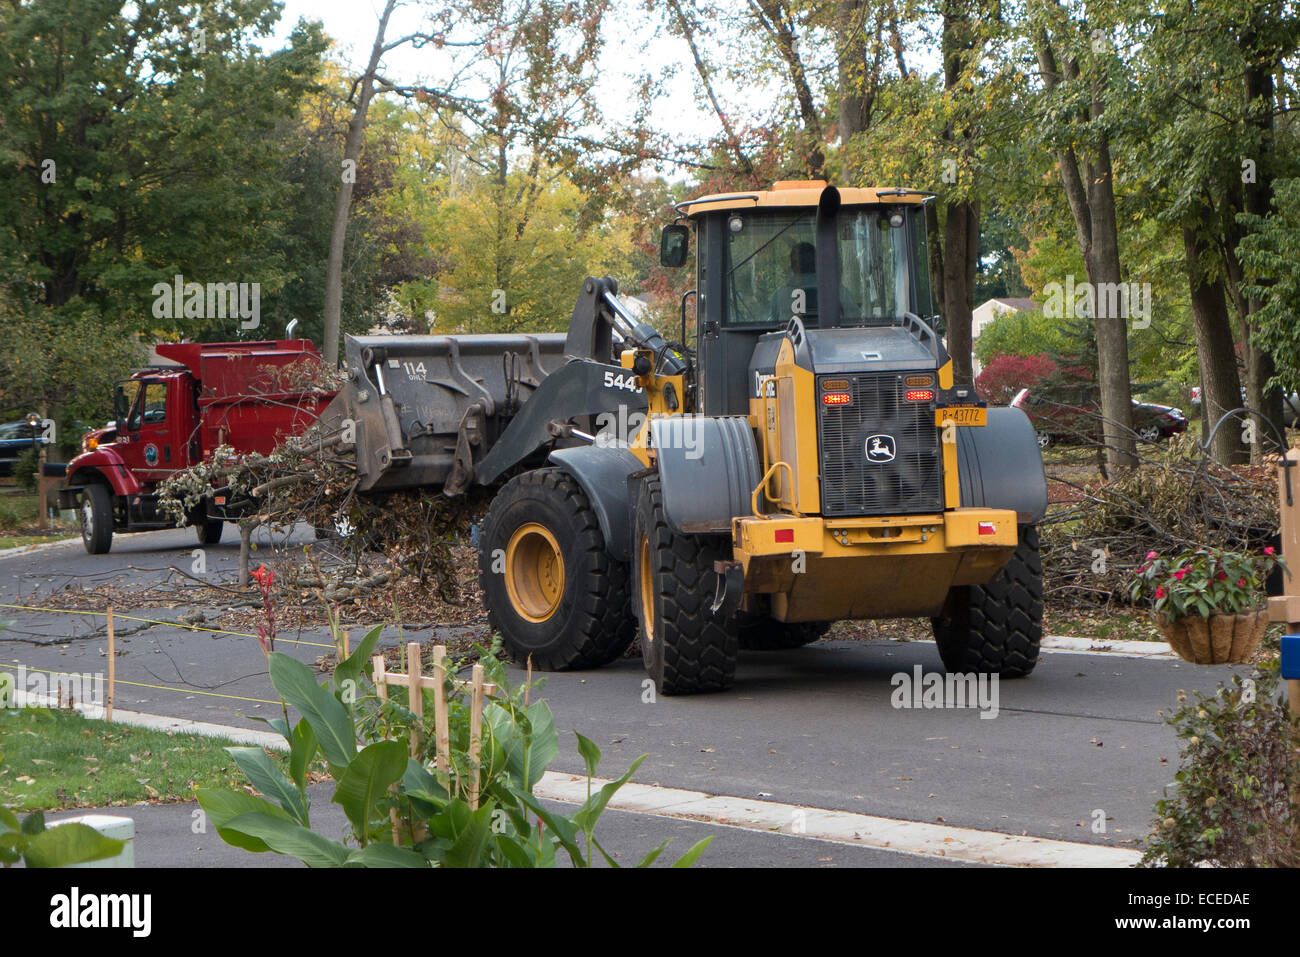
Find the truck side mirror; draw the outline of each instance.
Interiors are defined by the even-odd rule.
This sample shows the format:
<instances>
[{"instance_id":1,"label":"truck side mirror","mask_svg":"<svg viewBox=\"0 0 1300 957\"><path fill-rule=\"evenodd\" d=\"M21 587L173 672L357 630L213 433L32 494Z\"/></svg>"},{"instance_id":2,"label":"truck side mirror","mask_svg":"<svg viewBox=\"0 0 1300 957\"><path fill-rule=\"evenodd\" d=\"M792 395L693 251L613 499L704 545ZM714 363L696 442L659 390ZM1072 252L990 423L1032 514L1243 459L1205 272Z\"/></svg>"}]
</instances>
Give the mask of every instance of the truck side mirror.
<instances>
[{"instance_id":1,"label":"truck side mirror","mask_svg":"<svg viewBox=\"0 0 1300 957\"><path fill-rule=\"evenodd\" d=\"M660 251L660 262L662 266L673 268L681 267L686 259L688 251L690 230L686 225L675 223L664 227L661 234Z\"/></svg>"}]
</instances>

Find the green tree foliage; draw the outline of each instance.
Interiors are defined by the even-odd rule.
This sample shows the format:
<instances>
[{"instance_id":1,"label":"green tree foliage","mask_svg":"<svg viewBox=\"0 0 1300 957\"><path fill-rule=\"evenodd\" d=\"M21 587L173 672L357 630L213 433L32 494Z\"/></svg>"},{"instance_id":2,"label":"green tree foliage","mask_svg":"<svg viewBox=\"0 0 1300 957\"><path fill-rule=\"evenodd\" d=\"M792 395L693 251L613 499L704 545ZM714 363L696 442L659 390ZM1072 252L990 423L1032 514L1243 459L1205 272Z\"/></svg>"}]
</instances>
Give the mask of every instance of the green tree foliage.
<instances>
[{"instance_id":1,"label":"green tree foliage","mask_svg":"<svg viewBox=\"0 0 1300 957\"><path fill-rule=\"evenodd\" d=\"M1287 179L1276 182L1275 214L1269 216L1246 218L1252 233L1244 238L1241 248L1242 257L1254 281L1246 290L1248 295L1259 297L1264 305L1255 315L1257 345L1272 353L1277 365L1277 381L1289 392L1300 387L1300 271L1296 268L1300 260L1300 179Z\"/></svg>"},{"instance_id":2,"label":"green tree foliage","mask_svg":"<svg viewBox=\"0 0 1300 957\"><path fill-rule=\"evenodd\" d=\"M632 235L625 220L613 216L587 222L585 195L562 173L532 164L508 174L504 184L483 176L472 178L468 192L451 196L439 207L442 230L440 249L447 268L437 277L440 287L434 308L434 329L449 332L520 331L559 331L566 328L582 279L588 275L624 274L632 251Z\"/></svg>"},{"instance_id":3,"label":"green tree foliage","mask_svg":"<svg viewBox=\"0 0 1300 957\"><path fill-rule=\"evenodd\" d=\"M1070 341L1063 329L1059 319L1049 318L1040 311L1018 311L997 318L983 328L976 344L976 354L985 367L997 356L1010 356L1029 357L1062 352L1070 347Z\"/></svg>"},{"instance_id":4,"label":"green tree foliage","mask_svg":"<svg viewBox=\"0 0 1300 957\"><path fill-rule=\"evenodd\" d=\"M35 1L0 11L0 156L12 171L0 198L0 267L17 298L59 308L78 299L152 325L153 284L180 274L200 282L259 282L270 292L285 282L280 209L286 194L277 132L313 80L325 42L314 25L299 26L285 49L265 54L252 41L269 34L280 9L271 0L183 3L176 0L126 5L107 0ZM234 323L164 323L193 335L232 336Z\"/></svg>"}]
</instances>

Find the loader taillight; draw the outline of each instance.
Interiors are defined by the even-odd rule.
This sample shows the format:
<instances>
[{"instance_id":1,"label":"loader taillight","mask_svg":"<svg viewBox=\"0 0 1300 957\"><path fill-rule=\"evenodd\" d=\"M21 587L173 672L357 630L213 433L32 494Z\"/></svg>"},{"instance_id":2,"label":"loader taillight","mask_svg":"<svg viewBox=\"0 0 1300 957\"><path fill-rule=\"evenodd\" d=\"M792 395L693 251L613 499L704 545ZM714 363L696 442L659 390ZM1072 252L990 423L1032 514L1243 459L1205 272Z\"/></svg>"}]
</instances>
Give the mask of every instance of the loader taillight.
<instances>
[{"instance_id":1,"label":"loader taillight","mask_svg":"<svg viewBox=\"0 0 1300 957\"><path fill-rule=\"evenodd\" d=\"M997 530L995 524L991 522L978 522L977 531L979 536L990 535L995 535Z\"/></svg>"},{"instance_id":2,"label":"loader taillight","mask_svg":"<svg viewBox=\"0 0 1300 957\"><path fill-rule=\"evenodd\" d=\"M913 402L925 402L932 401L935 395L934 391L930 389L914 389L908 390L905 394L905 400Z\"/></svg>"},{"instance_id":3,"label":"loader taillight","mask_svg":"<svg viewBox=\"0 0 1300 957\"><path fill-rule=\"evenodd\" d=\"M794 543L794 529L790 528L783 528L774 530L774 541L777 543Z\"/></svg>"},{"instance_id":4,"label":"loader taillight","mask_svg":"<svg viewBox=\"0 0 1300 957\"><path fill-rule=\"evenodd\" d=\"M847 392L828 392L822 394L822 401L824 405L831 406L845 406L850 404L851 400L851 395Z\"/></svg>"}]
</instances>

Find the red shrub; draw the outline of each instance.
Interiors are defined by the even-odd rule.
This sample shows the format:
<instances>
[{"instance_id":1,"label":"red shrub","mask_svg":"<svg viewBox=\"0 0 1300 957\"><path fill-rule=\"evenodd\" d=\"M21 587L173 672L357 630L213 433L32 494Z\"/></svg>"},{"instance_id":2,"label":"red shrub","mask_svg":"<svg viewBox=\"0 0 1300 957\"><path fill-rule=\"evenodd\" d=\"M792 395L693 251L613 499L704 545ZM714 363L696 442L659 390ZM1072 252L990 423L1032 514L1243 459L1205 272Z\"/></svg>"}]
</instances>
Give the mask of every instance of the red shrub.
<instances>
[{"instance_id":1,"label":"red shrub","mask_svg":"<svg viewBox=\"0 0 1300 957\"><path fill-rule=\"evenodd\" d=\"M1057 365L1048 355L1021 356L1017 355L997 355L985 366L975 380L976 390L981 397L990 403L1000 405L1007 405L1021 388L1031 388L1052 376L1058 369Z\"/></svg>"}]
</instances>

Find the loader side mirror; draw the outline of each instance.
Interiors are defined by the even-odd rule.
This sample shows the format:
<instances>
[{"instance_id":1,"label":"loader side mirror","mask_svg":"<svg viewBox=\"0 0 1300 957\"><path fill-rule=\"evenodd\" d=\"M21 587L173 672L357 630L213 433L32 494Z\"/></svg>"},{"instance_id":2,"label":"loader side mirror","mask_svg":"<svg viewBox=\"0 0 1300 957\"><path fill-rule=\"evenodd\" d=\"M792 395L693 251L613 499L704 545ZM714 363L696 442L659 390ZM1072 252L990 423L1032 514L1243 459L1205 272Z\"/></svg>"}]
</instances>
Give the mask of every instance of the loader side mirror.
<instances>
[{"instance_id":1,"label":"loader side mirror","mask_svg":"<svg viewBox=\"0 0 1300 957\"><path fill-rule=\"evenodd\" d=\"M661 234L660 251L660 262L662 266L673 268L681 267L687 258L690 232L689 227L683 224L675 223L664 227Z\"/></svg>"}]
</instances>

